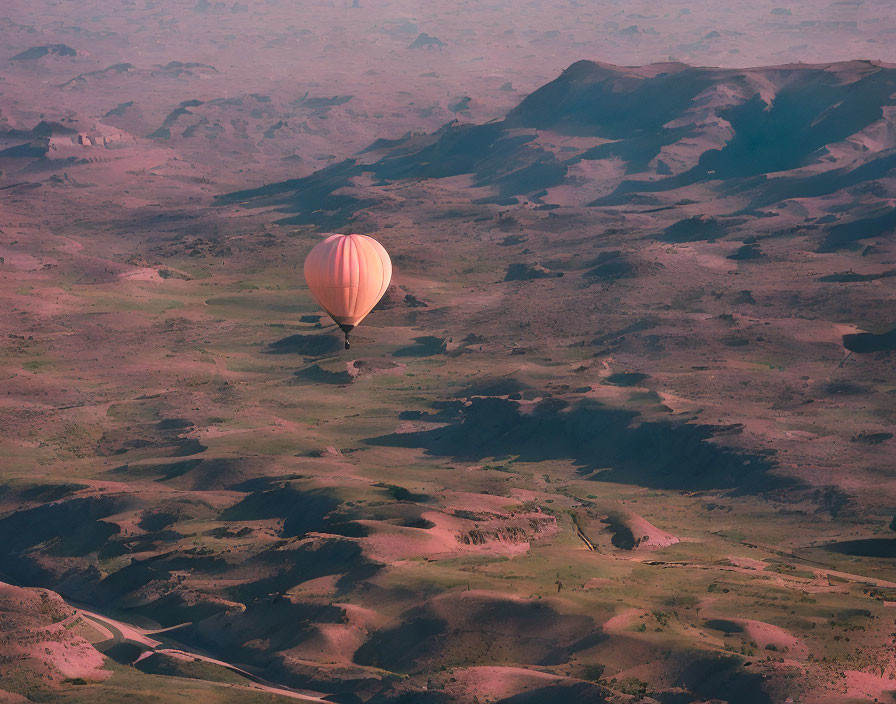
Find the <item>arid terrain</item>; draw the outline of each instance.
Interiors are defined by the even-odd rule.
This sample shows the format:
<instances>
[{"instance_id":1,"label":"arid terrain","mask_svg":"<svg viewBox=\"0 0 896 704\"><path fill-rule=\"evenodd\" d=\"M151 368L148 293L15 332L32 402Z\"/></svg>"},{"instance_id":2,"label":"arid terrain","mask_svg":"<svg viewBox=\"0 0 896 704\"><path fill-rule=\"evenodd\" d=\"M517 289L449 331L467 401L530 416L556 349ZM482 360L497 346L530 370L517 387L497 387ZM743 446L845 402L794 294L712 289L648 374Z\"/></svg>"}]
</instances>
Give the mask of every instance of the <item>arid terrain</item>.
<instances>
[{"instance_id":1,"label":"arid terrain","mask_svg":"<svg viewBox=\"0 0 896 704\"><path fill-rule=\"evenodd\" d=\"M82 3L11 0L0 14L0 702L454 704L896 702L896 50L896 20L889 0L775 3L529 2L414 3L405 1L92 0ZM341 334L311 298L302 276L303 258L327 233L370 233L390 251L394 283L344 351Z\"/></svg>"}]
</instances>

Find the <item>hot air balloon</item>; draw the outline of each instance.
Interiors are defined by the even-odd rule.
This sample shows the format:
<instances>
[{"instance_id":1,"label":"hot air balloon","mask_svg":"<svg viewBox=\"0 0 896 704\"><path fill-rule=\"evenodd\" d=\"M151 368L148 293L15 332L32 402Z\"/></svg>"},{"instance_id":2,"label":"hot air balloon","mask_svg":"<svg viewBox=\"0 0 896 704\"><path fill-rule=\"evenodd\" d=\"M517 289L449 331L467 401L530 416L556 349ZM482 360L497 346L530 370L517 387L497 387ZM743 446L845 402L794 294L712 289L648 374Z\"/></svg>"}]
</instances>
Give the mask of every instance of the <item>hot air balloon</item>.
<instances>
[{"instance_id":1,"label":"hot air balloon","mask_svg":"<svg viewBox=\"0 0 896 704\"><path fill-rule=\"evenodd\" d=\"M305 279L314 298L344 332L346 349L350 349L349 332L365 318L385 293L391 280L392 264L388 254L381 244L369 236L358 234L334 234L315 246L305 259L304 266Z\"/></svg>"}]
</instances>

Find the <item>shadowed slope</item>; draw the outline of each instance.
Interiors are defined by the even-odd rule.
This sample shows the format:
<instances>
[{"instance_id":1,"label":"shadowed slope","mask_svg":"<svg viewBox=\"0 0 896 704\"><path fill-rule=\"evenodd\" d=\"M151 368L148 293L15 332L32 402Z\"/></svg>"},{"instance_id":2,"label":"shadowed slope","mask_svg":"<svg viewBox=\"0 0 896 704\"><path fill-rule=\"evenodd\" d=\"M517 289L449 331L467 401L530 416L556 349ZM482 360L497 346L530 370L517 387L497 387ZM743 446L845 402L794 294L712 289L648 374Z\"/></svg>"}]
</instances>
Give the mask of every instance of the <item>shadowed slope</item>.
<instances>
[{"instance_id":1,"label":"shadowed slope","mask_svg":"<svg viewBox=\"0 0 896 704\"><path fill-rule=\"evenodd\" d=\"M566 458L578 465L580 474L589 475L598 480L637 484L648 487L690 490L707 489L735 489L741 491L762 491L781 484L784 480L769 474L774 464L766 457L740 453L709 441L717 429L710 426L654 421L636 423L637 412L609 408L589 401L582 401L573 405L557 399L542 400L530 413L523 413L519 403L497 398L474 398L453 423L442 428L383 436L367 441L376 445L426 448L427 453L474 461L489 457L516 456L524 463Z\"/></svg>"}]
</instances>

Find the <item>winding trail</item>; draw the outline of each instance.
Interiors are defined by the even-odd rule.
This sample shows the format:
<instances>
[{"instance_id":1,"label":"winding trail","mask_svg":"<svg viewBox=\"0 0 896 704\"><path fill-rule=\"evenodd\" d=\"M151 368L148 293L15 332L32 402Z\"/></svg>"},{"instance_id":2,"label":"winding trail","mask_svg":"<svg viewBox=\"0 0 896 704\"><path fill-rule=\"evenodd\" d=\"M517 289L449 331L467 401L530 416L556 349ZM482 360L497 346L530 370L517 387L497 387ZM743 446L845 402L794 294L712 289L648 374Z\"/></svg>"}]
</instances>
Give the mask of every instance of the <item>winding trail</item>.
<instances>
[{"instance_id":1,"label":"winding trail","mask_svg":"<svg viewBox=\"0 0 896 704\"><path fill-rule=\"evenodd\" d=\"M577 536L585 545L590 552L596 552L596 549L594 545L585 534L581 526L579 517L576 512L572 512L571 515L575 532Z\"/></svg>"},{"instance_id":2,"label":"winding trail","mask_svg":"<svg viewBox=\"0 0 896 704\"><path fill-rule=\"evenodd\" d=\"M158 654L185 660L197 660L221 667L246 678L252 684L242 685L218 682L213 680L196 680L219 686L225 686L253 691L261 691L305 702L320 704L333 704L320 693L277 686L250 672L230 663L196 652L179 648L164 647L162 642L149 637L149 635L157 635L187 626L189 622L162 629L143 629L86 609L82 606L71 602L63 597L64 601L77 611L75 616L80 616L102 635L106 638L92 645L102 652L117 645L124 644L137 646L142 652L130 665ZM0 581L0 585L20 586Z\"/></svg>"}]
</instances>

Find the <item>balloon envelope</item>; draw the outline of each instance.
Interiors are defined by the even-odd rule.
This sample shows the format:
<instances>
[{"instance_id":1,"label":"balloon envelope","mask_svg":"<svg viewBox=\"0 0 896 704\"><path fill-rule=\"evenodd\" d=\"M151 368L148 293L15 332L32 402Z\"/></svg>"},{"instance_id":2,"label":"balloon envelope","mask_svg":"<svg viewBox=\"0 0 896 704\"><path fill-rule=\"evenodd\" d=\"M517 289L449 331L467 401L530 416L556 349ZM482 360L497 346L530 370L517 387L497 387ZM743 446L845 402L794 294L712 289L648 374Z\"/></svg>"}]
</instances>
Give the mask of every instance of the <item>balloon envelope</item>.
<instances>
[{"instance_id":1,"label":"balloon envelope","mask_svg":"<svg viewBox=\"0 0 896 704\"><path fill-rule=\"evenodd\" d=\"M347 331L361 322L383 296L391 281L392 265L387 252L378 242L369 236L357 234L335 234L316 245L307 256L304 265L305 278L313 296L340 327Z\"/></svg>"}]
</instances>

